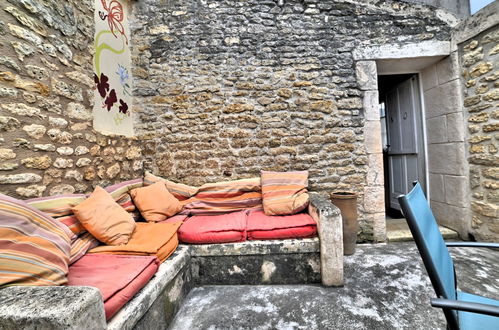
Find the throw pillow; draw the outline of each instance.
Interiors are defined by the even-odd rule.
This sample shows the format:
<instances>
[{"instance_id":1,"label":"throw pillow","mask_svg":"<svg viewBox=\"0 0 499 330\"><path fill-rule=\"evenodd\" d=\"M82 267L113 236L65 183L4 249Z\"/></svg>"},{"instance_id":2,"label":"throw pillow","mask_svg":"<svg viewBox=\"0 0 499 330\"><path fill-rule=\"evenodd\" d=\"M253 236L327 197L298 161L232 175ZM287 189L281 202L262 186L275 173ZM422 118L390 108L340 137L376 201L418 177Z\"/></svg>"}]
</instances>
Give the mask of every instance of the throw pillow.
<instances>
[{"instance_id":1,"label":"throw pillow","mask_svg":"<svg viewBox=\"0 0 499 330\"><path fill-rule=\"evenodd\" d=\"M308 180L308 171L283 172L261 171L261 178L263 205L265 214L270 215L289 215L297 213L303 210L308 206L309 200L309 196L307 192Z\"/></svg>"},{"instance_id":2,"label":"throw pillow","mask_svg":"<svg viewBox=\"0 0 499 330\"><path fill-rule=\"evenodd\" d=\"M90 196L84 201L79 204L72 209L76 217L91 234L100 241L108 245L123 245L127 243L136 226L135 222L130 214L119 205L108 192L101 187L97 186Z\"/></svg>"},{"instance_id":3,"label":"throw pillow","mask_svg":"<svg viewBox=\"0 0 499 330\"><path fill-rule=\"evenodd\" d=\"M134 203L141 213L144 218L149 222L157 222L165 220L179 212L182 208L182 205L167 189L164 182L159 181L149 186L130 190L130 194Z\"/></svg>"}]
</instances>

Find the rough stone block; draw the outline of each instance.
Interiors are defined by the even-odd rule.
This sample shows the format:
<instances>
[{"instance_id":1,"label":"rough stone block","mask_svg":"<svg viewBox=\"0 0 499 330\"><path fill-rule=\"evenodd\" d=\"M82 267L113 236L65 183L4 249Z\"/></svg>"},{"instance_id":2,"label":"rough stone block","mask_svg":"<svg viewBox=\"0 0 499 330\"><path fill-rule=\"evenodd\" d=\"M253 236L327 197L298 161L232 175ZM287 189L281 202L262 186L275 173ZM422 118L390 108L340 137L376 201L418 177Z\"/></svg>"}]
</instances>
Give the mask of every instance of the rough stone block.
<instances>
[{"instance_id":1,"label":"rough stone block","mask_svg":"<svg viewBox=\"0 0 499 330\"><path fill-rule=\"evenodd\" d=\"M459 80L454 80L438 86L426 92L424 96L425 100L426 118L430 118L452 113L459 112L461 108L461 86Z\"/></svg>"},{"instance_id":2,"label":"rough stone block","mask_svg":"<svg viewBox=\"0 0 499 330\"><path fill-rule=\"evenodd\" d=\"M447 131L447 121L445 116L440 116L436 117L430 118L426 120L427 142L431 144L438 143L448 142Z\"/></svg>"},{"instance_id":3,"label":"rough stone block","mask_svg":"<svg viewBox=\"0 0 499 330\"><path fill-rule=\"evenodd\" d=\"M368 169L366 181L367 185L372 186L384 186L384 174L383 156L380 152L379 154L370 154L368 157Z\"/></svg>"},{"instance_id":4,"label":"rough stone block","mask_svg":"<svg viewBox=\"0 0 499 330\"><path fill-rule=\"evenodd\" d=\"M385 198L384 200L385 194L384 187L364 187L364 208L365 212L370 213L379 213L385 210Z\"/></svg>"},{"instance_id":5,"label":"rough stone block","mask_svg":"<svg viewBox=\"0 0 499 330\"><path fill-rule=\"evenodd\" d=\"M460 207L467 207L469 204L469 200L468 181L467 177L463 176L452 176L444 175L445 193L445 200L447 204L449 204Z\"/></svg>"},{"instance_id":6,"label":"rough stone block","mask_svg":"<svg viewBox=\"0 0 499 330\"><path fill-rule=\"evenodd\" d=\"M368 121L379 121L380 119L379 106L379 95L378 91L367 91L364 93L363 104L365 119Z\"/></svg>"},{"instance_id":7,"label":"rough stone block","mask_svg":"<svg viewBox=\"0 0 499 330\"><path fill-rule=\"evenodd\" d=\"M429 172L451 175L465 175L466 171L466 166L464 160L466 155L464 143L454 143L433 144L428 146L428 150Z\"/></svg>"},{"instance_id":8,"label":"rough stone block","mask_svg":"<svg viewBox=\"0 0 499 330\"><path fill-rule=\"evenodd\" d=\"M356 73L358 85L361 90L378 90L377 75L376 61L358 61L356 64Z\"/></svg>"},{"instance_id":9,"label":"rough stone block","mask_svg":"<svg viewBox=\"0 0 499 330\"><path fill-rule=\"evenodd\" d=\"M364 129L364 137L366 152L369 154L377 154L382 152L381 129L381 123L378 121L366 121Z\"/></svg>"},{"instance_id":10,"label":"rough stone block","mask_svg":"<svg viewBox=\"0 0 499 330\"><path fill-rule=\"evenodd\" d=\"M62 286L58 287L8 287L0 290L0 324L0 328L6 329L106 329L106 323L101 295L98 289L89 287L69 287Z\"/></svg>"}]
</instances>

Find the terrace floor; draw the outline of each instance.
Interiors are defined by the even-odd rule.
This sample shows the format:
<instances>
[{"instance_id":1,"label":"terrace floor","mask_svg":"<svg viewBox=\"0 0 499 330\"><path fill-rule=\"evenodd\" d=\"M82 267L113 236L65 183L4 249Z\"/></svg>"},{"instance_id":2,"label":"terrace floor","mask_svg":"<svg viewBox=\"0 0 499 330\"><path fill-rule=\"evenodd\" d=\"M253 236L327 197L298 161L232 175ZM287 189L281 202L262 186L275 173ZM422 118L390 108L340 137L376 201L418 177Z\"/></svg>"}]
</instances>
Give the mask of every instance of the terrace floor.
<instances>
[{"instance_id":1,"label":"terrace floor","mask_svg":"<svg viewBox=\"0 0 499 330\"><path fill-rule=\"evenodd\" d=\"M326 288L319 285L229 286L206 286L197 288L191 291L172 323L171 329L429 329L445 329L446 324L442 312L431 307L429 302L434 293L413 242L368 245L359 245L355 254L345 258L345 286L340 288ZM459 281L457 286L464 291L485 295L499 300L499 252L486 249L464 248L451 248L451 254L454 258Z\"/></svg>"}]
</instances>

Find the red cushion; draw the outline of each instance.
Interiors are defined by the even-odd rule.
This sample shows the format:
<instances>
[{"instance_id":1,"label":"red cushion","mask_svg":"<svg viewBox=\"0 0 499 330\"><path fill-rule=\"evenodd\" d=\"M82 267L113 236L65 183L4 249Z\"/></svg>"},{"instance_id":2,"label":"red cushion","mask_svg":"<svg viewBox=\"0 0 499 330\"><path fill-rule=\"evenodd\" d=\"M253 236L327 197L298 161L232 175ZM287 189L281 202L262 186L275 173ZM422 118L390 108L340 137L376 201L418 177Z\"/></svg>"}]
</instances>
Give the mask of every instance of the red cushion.
<instances>
[{"instance_id":1,"label":"red cushion","mask_svg":"<svg viewBox=\"0 0 499 330\"><path fill-rule=\"evenodd\" d=\"M279 216L271 216L267 215L262 211L251 211L248 216L247 221L247 236L249 240L264 240L281 239L302 238L315 237L317 234L317 228L316 223L311 216L305 213L301 213L293 215Z\"/></svg>"},{"instance_id":2,"label":"red cushion","mask_svg":"<svg viewBox=\"0 0 499 330\"><path fill-rule=\"evenodd\" d=\"M103 298L106 318L108 320L136 294L152 277L156 272L159 266L159 261L156 257L146 256L130 256L97 254L87 254L70 266L68 276L69 286L89 286L99 288Z\"/></svg>"},{"instance_id":3,"label":"red cushion","mask_svg":"<svg viewBox=\"0 0 499 330\"><path fill-rule=\"evenodd\" d=\"M247 211L240 211L227 214L207 216L192 216L185 221L179 229L178 234L180 241L187 243L200 244L239 242L245 241L246 237L246 223Z\"/></svg>"}]
</instances>

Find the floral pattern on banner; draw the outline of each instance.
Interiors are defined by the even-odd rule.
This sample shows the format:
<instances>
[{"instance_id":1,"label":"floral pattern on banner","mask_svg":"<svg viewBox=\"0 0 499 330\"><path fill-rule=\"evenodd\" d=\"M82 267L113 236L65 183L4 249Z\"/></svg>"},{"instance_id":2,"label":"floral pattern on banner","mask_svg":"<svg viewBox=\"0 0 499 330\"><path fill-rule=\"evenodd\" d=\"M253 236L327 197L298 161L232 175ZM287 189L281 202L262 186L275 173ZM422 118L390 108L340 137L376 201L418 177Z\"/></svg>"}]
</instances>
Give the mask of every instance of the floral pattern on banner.
<instances>
[{"instance_id":1,"label":"floral pattern on banner","mask_svg":"<svg viewBox=\"0 0 499 330\"><path fill-rule=\"evenodd\" d=\"M94 128L100 132L114 134L133 135L133 129L131 115L131 104L132 100L130 71L131 65L131 57L129 45L129 31L127 15L127 0L96 0L95 19L96 25L94 67L95 71L94 77L95 87Z\"/></svg>"}]
</instances>

